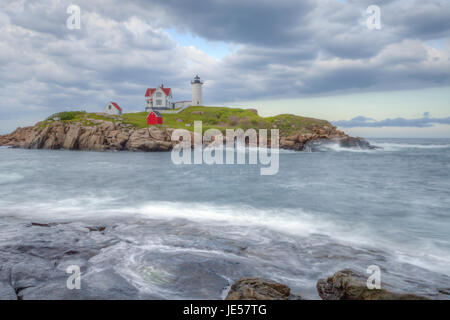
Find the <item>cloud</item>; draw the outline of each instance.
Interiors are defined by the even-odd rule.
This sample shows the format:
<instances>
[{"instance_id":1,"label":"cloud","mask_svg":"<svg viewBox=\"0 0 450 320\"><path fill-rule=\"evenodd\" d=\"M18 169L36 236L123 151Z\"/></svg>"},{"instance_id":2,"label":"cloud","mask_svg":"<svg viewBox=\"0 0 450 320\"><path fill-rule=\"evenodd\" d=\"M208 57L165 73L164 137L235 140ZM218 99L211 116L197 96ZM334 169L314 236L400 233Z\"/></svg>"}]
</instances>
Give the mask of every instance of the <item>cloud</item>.
<instances>
[{"instance_id":1,"label":"cloud","mask_svg":"<svg viewBox=\"0 0 450 320\"><path fill-rule=\"evenodd\" d=\"M413 127L418 128L431 127L436 124L445 124L450 125L450 117L442 118L431 118L429 112L425 112L422 118L410 119L401 118L401 117L392 119L388 118L388 119L378 121L371 118L367 118L363 116L359 116L349 120L334 121L333 124L339 127L345 128L366 127L378 128L385 127Z\"/></svg>"},{"instance_id":2,"label":"cloud","mask_svg":"<svg viewBox=\"0 0 450 320\"><path fill-rule=\"evenodd\" d=\"M279 1L265 0L212 0L208 1L188 0L137 0L131 1L105 0L100 3L89 0L79 0L75 3L81 7L81 30L66 29L67 7L73 2L68 0L28 1L17 0L0 2L0 118L18 118L25 112L34 112L43 116L67 108L98 110L109 100L116 100L127 110L140 110L144 105L144 94L146 87L162 83L174 89L175 99L184 100L190 97L190 79L197 73L205 80L204 100L211 103L278 98L286 98L403 89L411 89L450 85L450 2L446 0L415 1L393 0L380 2L383 28L379 31L368 30L365 25L366 9L374 0L349 0L344 2L332 0ZM168 30L176 30L178 34L188 33L208 41L224 43L235 48L229 55L219 60L208 55L200 48L179 45ZM433 39L443 39L445 44L438 50L428 44Z\"/></svg>"}]
</instances>

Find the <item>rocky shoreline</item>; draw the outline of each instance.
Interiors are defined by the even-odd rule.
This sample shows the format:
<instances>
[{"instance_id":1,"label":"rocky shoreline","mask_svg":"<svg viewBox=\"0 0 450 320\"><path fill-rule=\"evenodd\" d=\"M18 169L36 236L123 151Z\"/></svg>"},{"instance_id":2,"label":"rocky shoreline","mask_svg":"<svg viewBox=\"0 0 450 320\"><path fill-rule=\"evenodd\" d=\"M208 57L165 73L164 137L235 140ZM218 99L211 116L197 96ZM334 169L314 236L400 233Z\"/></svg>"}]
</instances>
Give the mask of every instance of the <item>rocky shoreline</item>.
<instances>
[{"instance_id":1,"label":"rocky shoreline","mask_svg":"<svg viewBox=\"0 0 450 320\"><path fill-rule=\"evenodd\" d=\"M67 123L60 121L56 121L49 124L38 123L34 126L19 128L10 134L0 136L0 146L7 146L16 148L35 149L53 149L105 151L109 150L118 151L169 151L180 142L171 140L172 132L176 129L161 127L154 127L138 129L126 123L90 119L91 125L84 125L80 123ZM281 149L300 151L318 151L321 146L332 143L346 148L369 149L375 149L365 139L352 137L332 126L326 125L324 126L313 126L306 132L298 132L292 135L280 137L279 145ZM193 144L193 132L191 132Z\"/></svg>"},{"instance_id":2,"label":"rocky shoreline","mask_svg":"<svg viewBox=\"0 0 450 320\"><path fill-rule=\"evenodd\" d=\"M172 221L168 223L159 220L136 223L115 221L108 224L90 222L51 221L6 218L2 219L1 232L6 235L0 247L0 300L26 300L47 299L51 300L130 299L207 299L246 300L299 300L312 299L333 300L409 300L448 299L448 289L440 289L440 294L424 295L424 291L410 295L391 278L392 284L383 280L380 289L367 289L368 276L346 268L324 279L313 280L311 288L302 281L296 281L292 278L293 283L281 283L268 279L274 274L270 271L271 265L252 257L250 264L245 265L248 248L213 237L206 247L193 247L191 242L172 238L174 233L186 233L190 228L185 221ZM81 275L81 290L70 290L67 286L70 274L66 269L71 266L79 266ZM148 235L166 248L176 249L171 251L148 250ZM160 229L164 233L171 229L182 230L168 235L170 242L159 242L156 234ZM230 253L229 258L214 255L213 247ZM297 279L305 279L306 273L296 272ZM317 278L325 276L329 271L317 272ZM206 257L202 249L210 250L211 254ZM197 238L198 228L189 237ZM141 235L136 240L129 237L134 234ZM257 264L268 271L254 269ZM132 250L131 259L126 253ZM315 290L317 295L309 294Z\"/></svg>"}]
</instances>

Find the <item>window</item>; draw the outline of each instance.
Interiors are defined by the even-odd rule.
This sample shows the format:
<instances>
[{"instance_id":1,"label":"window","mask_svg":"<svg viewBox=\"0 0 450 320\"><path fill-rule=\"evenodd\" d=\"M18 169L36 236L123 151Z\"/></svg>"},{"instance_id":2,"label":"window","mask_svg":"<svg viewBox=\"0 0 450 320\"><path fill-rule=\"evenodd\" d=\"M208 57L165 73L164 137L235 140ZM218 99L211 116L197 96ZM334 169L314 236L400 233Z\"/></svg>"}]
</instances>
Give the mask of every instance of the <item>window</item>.
<instances>
[{"instance_id":1,"label":"window","mask_svg":"<svg viewBox=\"0 0 450 320\"><path fill-rule=\"evenodd\" d=\"M109 106L109 110L113 109L112 108L110 104Z\"/></svg>"},{"instance_id":2,"label":"window","mask_svg":"<svg viewBox=\"0 0 450 320\"><path fill-rule=\"evenodd\" d=\"M156 100L156 104L157 106L161 106L162 104L162 100Z\"/></svg>"},{"instance_id":3,"label":"window","mask_svg":"<svg viewBox=\"0 0 450 320\"><path fill-rule=\"evenodd\" d=\"M161 92L157 92L156 95L156 97L160 98L162 95L162 93Z\"/></svg>"}]
</instances>

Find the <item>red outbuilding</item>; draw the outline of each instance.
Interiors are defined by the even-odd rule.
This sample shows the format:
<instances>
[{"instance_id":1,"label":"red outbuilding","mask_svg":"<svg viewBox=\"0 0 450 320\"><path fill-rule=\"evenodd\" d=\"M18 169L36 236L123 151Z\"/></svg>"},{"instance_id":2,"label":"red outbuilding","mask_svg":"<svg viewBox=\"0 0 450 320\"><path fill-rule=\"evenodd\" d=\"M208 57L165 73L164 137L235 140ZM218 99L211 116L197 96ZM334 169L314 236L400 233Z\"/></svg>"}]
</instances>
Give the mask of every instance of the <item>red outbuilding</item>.
<instances>
[{"instance_id":1,"label":"red outbuilding","mask_svg":"<svg viewBox=\"0 0 450 320\"><path fill-rule=\"evenodd\" d=\"M148 125L152 125L163 124L163 119L161 114L157 111L151 111L147 117L147 123Z\"/></svg>"}]
</instances>

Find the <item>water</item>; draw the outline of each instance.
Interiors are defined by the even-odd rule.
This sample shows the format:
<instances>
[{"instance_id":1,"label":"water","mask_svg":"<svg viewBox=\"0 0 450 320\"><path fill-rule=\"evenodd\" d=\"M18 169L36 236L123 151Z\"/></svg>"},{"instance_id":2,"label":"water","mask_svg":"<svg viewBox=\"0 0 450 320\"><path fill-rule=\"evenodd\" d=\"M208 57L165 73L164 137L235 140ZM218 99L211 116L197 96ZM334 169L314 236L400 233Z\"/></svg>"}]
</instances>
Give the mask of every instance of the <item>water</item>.
<instances>
[{"instance_id":1,"label":"water","mask_svg":"<svg viewBox=\"0 0 450 320\"><path fill-rule=\"evenodd\" d=\"M219 299L223 297L230 282L242 277L254 276L268 278L288 284L294 293L310 299L318 299L315 287L317 280L329 276L340 269L351 268L364 273L369 265L379 265L382 271L382 284L389 289L425 295L432 298L449 299L450 275L450 140L373 139L372 143L385 149L371 151L342 149L332 145L322 152L310 153L280 151L280 172L274 176L261 176L256 165L173 165L169 153L83 152L9 149L0 147L0 244L3 248L3 263L14 270L14 264L26 260L30 266L37 263L29 253L18 249L19 244L27 243L39 252L39 257L53 262L54 258L45 251L50 246L57 253L59 243L65 249L76 246L80 256L70 257L83 265L83 274L93 281L91 296L102 296L106 289L117 284L116 278L103 278L102 288L95 284L100 275L113 274L123 280L122 291L137 298L178 299ZM40 281L27 291L50 292L48 281ZM104 232L85 232L88 225L107 226ZM49 228L30 226L30 222L41 223L60 223ZM70 260L55 261L56 269L61 270ZM96 251L86 257L82 256L84 250ZM79 244L81 229L84 244Z\"/></svg>"}]
</instances>

